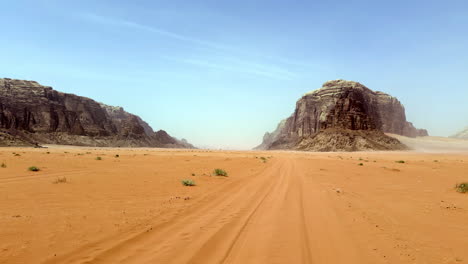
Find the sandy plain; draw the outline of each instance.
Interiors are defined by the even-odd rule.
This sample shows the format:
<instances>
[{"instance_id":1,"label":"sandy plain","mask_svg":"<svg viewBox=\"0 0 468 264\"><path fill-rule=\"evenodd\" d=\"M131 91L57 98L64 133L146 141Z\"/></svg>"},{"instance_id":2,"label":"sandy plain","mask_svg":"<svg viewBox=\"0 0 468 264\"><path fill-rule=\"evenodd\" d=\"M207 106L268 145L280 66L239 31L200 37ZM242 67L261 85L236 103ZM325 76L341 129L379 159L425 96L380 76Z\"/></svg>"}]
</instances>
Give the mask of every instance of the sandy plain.
<instances>
[{"instance_id":1,"label":"sandy plain","mask_svg":"<svg viewBox=\"0 0 468 264\"><path fill-rule=\"evenodd\" d=\"M453 188L456 183L468 180L468 153L367 152L345 153L320 153L139 149L103 149L68 147L52 147L47 149L13 148L0 148L0 160L7 168L0 168L0 263L322 263L468 263L468 194L457 193ZM222 168L229 173L228 177L212 176L214 168ZM184 179L193 179L197 186L187 187L180 183ZM38 172L27 171L30 166L40 167ZM66 178L66 182L56 183L58 178Z\"/></svg>"}]
</instances>

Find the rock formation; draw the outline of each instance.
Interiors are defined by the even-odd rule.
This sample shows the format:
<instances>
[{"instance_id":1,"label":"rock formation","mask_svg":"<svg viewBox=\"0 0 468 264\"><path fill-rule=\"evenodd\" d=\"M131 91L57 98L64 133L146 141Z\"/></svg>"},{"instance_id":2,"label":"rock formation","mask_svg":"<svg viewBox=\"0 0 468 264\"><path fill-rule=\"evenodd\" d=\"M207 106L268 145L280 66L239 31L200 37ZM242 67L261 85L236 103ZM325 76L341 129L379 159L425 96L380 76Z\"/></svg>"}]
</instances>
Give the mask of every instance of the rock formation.
<instances>
[{"instance_id":1,"label":"rock formation","mask_svg":"<svg viewBox=\"0 0 468 264\"><path fill-rule=\"evenodd\" d=\"M452 136L452 138L467 139L468 139L468 127L465 128L465 129Z\"/></svg>"},{"instance_id":2,"label":"rock formation","mask_svg":"<svg viewBox=\"0 0 468 264\"><path fill-rule=\"evenodd\" d=\"M347 151L376 149L380 150L393 149L401 149L405 147L397 140L389 137L383 133L392 133L411 137L422 136L427 136L427 131L415 128L411 123L406 121L404 106L396 98L381 92L375 92L361 84L356 82L340 80L325 82L322 88L304 95L296 104L296 110L288 119L281 121L274 133L266 133L262 144L256 149L296 149L320 151Z\"/></svg>"},{"instance_id":3,"label":"rock formation","mask_svg":"<svg viewBox=\"0 0 468 264\"><path fill-rule=\"evenodd\" d=\"M164 131L154 132L152 128L138 116L128 113L121 107L113 107L99 103L91 99L71 94L63 93L54 90L50 87L43 86L34 81L6 79L0 79L0 132L2 136L3 145L10 145L17 141L21 144L60 144L90 146L135 147L169 147L192 148L186 141L181 141L171 137ZM165 137L160 137L162 132Z\"/></svg>"}]
</instances>

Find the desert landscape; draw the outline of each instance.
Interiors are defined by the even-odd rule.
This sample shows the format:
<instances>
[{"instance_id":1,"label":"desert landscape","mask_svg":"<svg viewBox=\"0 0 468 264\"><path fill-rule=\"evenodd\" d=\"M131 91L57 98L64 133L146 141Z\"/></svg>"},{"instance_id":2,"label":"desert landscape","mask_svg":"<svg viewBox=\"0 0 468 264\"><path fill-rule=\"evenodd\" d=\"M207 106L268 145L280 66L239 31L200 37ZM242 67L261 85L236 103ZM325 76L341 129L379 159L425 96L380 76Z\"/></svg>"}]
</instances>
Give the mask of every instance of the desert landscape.
<instances>
[{"instance_id":1,"label":"desert landscape","mask_svg":"<svg viewBox=\"0 0 468 264\"><path fill-rule=\"evenodd\" d=\"M468 196L455 191L455 184L465 181L468 168L468 153L373 152L323 153L285 151L230 151L100 148L51 146L46 149L18 148L0 148L0 161L5 165L0 171L0 263L466 263ZM215 175L213 171L218 168L227 171L227 177ZM183 186L182 180L192 180L196 186ZM28 171L31 166L37 167L38 171Z\"/></svg>"},{"instance_id":2,"label":"desert landscape","mask_svg":"<svg viewBox=\"0 0 468 264\"><path fill-rule=\"evenodd\" d=\"M468 66L467 1L281 1L259 0L215 1L109 1L29 1L5 1L0 18L2 29L0 76L0 264L416 264L468 264Z\"/></svg>"}]
</instances>

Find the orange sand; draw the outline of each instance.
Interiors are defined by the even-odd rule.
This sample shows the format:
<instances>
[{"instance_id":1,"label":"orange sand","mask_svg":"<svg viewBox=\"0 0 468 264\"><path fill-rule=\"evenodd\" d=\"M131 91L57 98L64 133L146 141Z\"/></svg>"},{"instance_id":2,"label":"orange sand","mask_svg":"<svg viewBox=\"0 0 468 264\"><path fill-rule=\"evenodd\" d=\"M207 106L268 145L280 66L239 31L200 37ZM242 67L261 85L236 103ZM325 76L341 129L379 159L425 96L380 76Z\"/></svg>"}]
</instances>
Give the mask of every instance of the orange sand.
<instances>
[{"instance_id":1,"label":"orange sand","mask_svg":"<svg viewBox=\"0 0 468 264\"><path fill-rule=\"evenodd\" d=\"M344 153L250 152L187 150L61 148L40 149L2 148L0 152L0 163L5 162L8 168L0 168L0 263L277 263L338 263L468 263L468 194L455 193L454 186L457 182L468 181L468 154L425 154L405 152ZM225 169L230 177L209 176L215 168ZM193 179L198 186L185 187L179 182L183 179ZM34 165L40 168L40 172L29 172L27 168ZM60 177L66 177L67 183L52 183ZM272 157L265 163L257 157ZM394 162L403 159L404 164Z\"/></svg>"}]
</instances>

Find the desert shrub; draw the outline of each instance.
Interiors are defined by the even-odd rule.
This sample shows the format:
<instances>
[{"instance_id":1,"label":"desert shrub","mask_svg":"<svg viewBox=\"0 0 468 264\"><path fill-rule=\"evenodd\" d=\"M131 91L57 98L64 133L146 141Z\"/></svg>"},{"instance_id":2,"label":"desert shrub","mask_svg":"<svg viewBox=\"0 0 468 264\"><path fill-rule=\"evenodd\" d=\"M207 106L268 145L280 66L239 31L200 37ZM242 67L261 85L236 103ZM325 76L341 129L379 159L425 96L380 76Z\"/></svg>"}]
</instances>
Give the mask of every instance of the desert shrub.
<instances>
[{"instance_id":1,"label":"desert shrub","mask_svg":"<svg viewBox=\"0 0 468 264\"><path fill-rule=\"evenodd\" d=\"M190 174L193 176L196 176L196 174L194 173Z\"/></svg>"},{"instance_id":2,"label":"desert shrub","mask_svg":"<svg viewBox=\"0 0 468 264\"><path fill-rule=\"evenodd\" d=\"M56 184L63 183L67 183L67 178L65 177L61 177L57 179L52 183Z\"/></svg>"},{"instance_id":3,"label":"desert shrub","mask_svg":"<svg viewBox=\"0 0 468 264\"><path fill-rule=\"evenodd\" d=\"M363 163L359 163L358 166L363 166L364 164Z\"/></svg>"},{"instance_id":4,"label":"desert shrub","mask_svg":"<svg viewBox=\"0 0 468 264\"><path fill-rule=\"evenodd\" d=\"M120 157L118 153L117 155L116 153L115 158L119 158Z\"/></svg>"},{"instance_id":5,"label":"desert shrub","mask_svg":"<svg viewBox=\"0 0 468 264\"><path fill-rule=\"evenodd\" d=\"M27 169L30 171L36 172L41 170L39 168L35 166L32 166Z\"/></svg>"},{"instance_id":6,"label":"desert shrub","mask_svg":"<svg viewBox=\"0 0 468 264\"><path fill-rule=\"evenodd\" d=\"M456 184L456 190L461 193L467 193L468 191L468 182L463 182L465 183Z\"/></svg>"},{"instance_id":7,"label":"desert shrub","mask_svg":"<svg viewBox=\"0 0 468 264\"><path fill-rule=\"evenodd\" d=\"M96 160L102 160L102 157L98 156L97 158L96 156Z\"/></svg>"},{"instance_id":8,"label":"desert shrub","mask_svg":"<svg viewBox=\"0 0 468 264\"><path fill-rule=\"evenodd\" d=\"M218 176L222 176L227 177L228 175L228 174L225 170L219 169L215 169L214 172L215 175Z\"/></svg>"},{"instance_id":9,"label":"desert shrub","mask_svg":"<svg viewBox=\"0 0 468 264\"><path fill-rule=\"evenodd\" d=\"M0 166L2 168L6 168L8 166L4 163L3 162Z\"/></svg>"},{"instance_id":10,"label":"desert shrub","mask_svg":"<svg viewBox=\"0 0 468 264\"><path fill-rule=\"evenodd\" d=\"M394 162L398 163L405 163L405 161L403 160L399 160Z\"/></svg>"},{"instance_id":11,"label":"desert shrub","mask_svg":"<svg viewBox=\"0 0 468 264\"><path fill-rule=\"evenodd\" d=\"M14 156L22 156L20 154L16 153L15 152Z\"/></svg>"},{"instance_id":12,"label":"desert shrub","mask_svg":"<svg viewBox=\"0 0 468 264\"><path fill-rule=\"evenodd\" d=\"M183 180L181 181L184 186L194 186L196 185L194 181L189 179L185 179L187 180Z\"/></svg>"},{"instance_id":13,"label":"desert shrub","mask_svg":"<svg viewBox=\"0 0 468 264\"><path fill-rule=\"evenodd\" d=\"M46 154L50 154L50 152L46 152Z\"/></svg>"}]
</instances>

